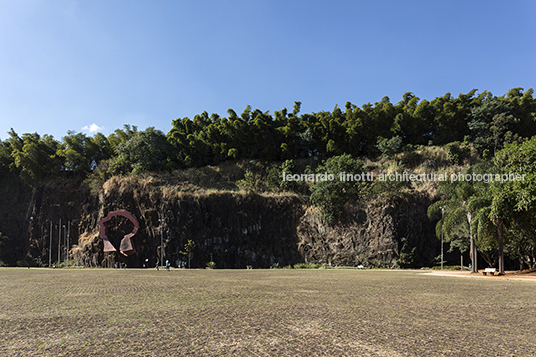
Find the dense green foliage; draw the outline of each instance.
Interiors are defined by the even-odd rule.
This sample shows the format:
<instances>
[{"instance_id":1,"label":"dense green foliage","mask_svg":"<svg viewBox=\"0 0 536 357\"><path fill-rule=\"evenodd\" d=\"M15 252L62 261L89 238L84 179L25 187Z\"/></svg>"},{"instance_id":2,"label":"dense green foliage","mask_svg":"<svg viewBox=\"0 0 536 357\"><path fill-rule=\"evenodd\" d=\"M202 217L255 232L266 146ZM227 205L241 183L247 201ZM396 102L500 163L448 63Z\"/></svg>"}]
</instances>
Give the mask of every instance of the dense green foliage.
<instances>
[{"instance_id":1,"label":"dense green foliage","mask_svg":"<svg viewBox=\"0 0 536 357\"><path fill-rule=\"evenodd\" d=\"M346 175L350 174L354 176L363 173L363 162L352 158L349 154L333 157L323 162L317 169L317 173L319 180L315 184L311 186L311 193L310 198L312 203L319 207L323 216L327 222L331 223L342 214L344 204L351 202L356 202L363 187L367 184L365 180L359 180L361 181L341 179L340 174Z\"/></svg>"},{"instance_id":2,"label":"dense green foliage","mask_svg":"<svg viewBox=\"0 0 536 357\"><path fill-rule=\"evenodd\" d=\"M536 241L535 237L536 227L534 219L536 212L536 136L521 143L506 144L504 150L498 151L492 163L467 168L465 173L500 175L501 180L491 180L487 184L483 181L459 181L442 183L438 189L445 197L428 208L431 218L443 209L446 215L437 223L437 235L444 234L446 239L463 251L467 249L469 239L476 245L490 267L499 263L499 270L504 271L504 254L520 259L520 267L536 268ZM522 179L512 180L512 174L522 175Z\"/></svg>"},{"instance_id":3,"label":"dense green foliage","mask_svg":"<svg viewBox=\"0 0 536 357\"><path fill-rule=\"evenodd\" d=\"M84 175L92 171L102 160L112 160L107 168L114 173L171 170L177 168L212 165L231 159L254 159L266 161L279 161L316 156L327 158L344 154L374 157L379 154L390 156L404 147L429 144L442 145L467 139L482 153L486 150L493 153L514 141L519 141L536 135L535 115L536 105L532 88L524 92L521 88L513 88L505 96L497 97L486 91L478 95L475 90L455 98L448 93L431 101L421 100L411 93L405 93L401 101L393 105L387 97L374 104L367 103L359 107L349 102L342 109L337 106L332 110L300 115L301 102L296 102L292 112L283 109L272 114L248 107L239 115L229 108L227 118L204 112L194 117L175 119L167 135L153 128L140 131L127 125L106 137L99 133L91 138L81 133L70 132L59 141L48 135L28 134L19 135L11 130L9 139L0 142L0 175L11 171L29 182L66 172Z\"/></svg>"}]
</instances>

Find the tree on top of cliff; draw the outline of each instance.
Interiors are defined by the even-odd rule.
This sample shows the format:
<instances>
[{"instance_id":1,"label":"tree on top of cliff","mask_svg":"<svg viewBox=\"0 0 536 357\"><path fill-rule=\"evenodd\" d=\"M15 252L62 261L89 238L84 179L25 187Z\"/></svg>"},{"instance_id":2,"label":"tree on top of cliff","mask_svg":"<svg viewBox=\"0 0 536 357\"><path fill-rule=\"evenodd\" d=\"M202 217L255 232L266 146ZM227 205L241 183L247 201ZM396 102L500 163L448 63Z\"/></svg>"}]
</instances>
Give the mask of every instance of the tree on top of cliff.
<instances>
[{"instance_id":1,"label":"tree on top of cliff","mask_svg":"<svg viewBox=\"0 0 536 357\"><path fill-rule=\"evenodd\" d=\"M64 158L65 162L64 163L65 169L81 175L87 174L92 171L101 160L108 159L111 155L108 143L106 138L103 134L98 133L93 137L89 137L82 133L69 132L67 136L64 136L58 150L58 155Z\"/></svg>"},{"instance_id":2,"label":"tree on top of cliff","mask_svg":"<svg viewBox=\"0 0 536 357\"><path fill-rule=\"evenodd\" d=\"M9 142L10 142L12 151L11 154L14 160L13 164L19 172L22 179L29 182L34 183L47 177L58 173L62 170L63 158L58 154L59 142L49 135L44 135L42 138L38 133L28 134L23 134L22 139L11 129Z\"/></svg>"},{"instance_id":3,"label":"tree on top of cliff","mask_svg":"<svg viewBox=\"0 0 536 357\"><path fill-rule=\"evenodd\" d=\"M426 145L431 141L437 145L464 140L465 135L479 149L491 151L517 139L521 141L536 134L536 102L531 88L525 92L520 88L514 88L503 97L494 97L486 91L476 95L476 89L455 98L448 93L430 101L421 99L409 92L404 94L400 102L393 104L387 96L374 103L365 103L360 107L349 102L341 109L337 104L332 110L301 114L301 102L295 102L292 113L285 108L272 114L247 106L240 115L229 108L226 118L204 112L191 118L180 118L173 121L171 130L165 136L153 127L139 133L137 127L127 125L106 137L98 133L92 138L70 132L60 143L47 135L25 134L21 137L11 132L3 151L0 164L6 161L6 149L14 164L9 168L24 177L37 180L66 170L84 173L98 165L98 161L112 157L125 173L131 172L167 170L174 167L196 167L217 164L227 160L255 159L272 162L316 156L327 158L344 154L376 158L382 148L390 151L390 145L377 147L379 136L385 144L392 143L396 149L410 145Z\"/></svg>"},{"instance_id":4,"label":"tree on top of cliff","mask_svg":"<svg viewBox=\"0 0 536 357\"><path fill-rule=\"evenodd\" d=\"M130 168L134 174L148 171L154 171L154 172L172 169L173 165L174 147L166 140L166 136L161 131L157 130L153 127L150 127L145 130L134 133L130 139L117 145L115 149L116 157L114 160L116 165Z\"/></svg>"}]
</instances>

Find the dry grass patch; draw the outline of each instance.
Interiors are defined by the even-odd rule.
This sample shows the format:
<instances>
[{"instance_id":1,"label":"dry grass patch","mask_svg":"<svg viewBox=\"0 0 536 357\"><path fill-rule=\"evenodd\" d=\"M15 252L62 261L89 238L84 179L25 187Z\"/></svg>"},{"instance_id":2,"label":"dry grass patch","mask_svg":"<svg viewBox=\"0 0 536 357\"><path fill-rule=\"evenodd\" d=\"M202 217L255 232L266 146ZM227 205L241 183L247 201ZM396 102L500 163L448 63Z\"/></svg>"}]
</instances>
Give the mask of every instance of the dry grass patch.
<instances>
[{"instance_id":1,"label":"dry grass patch","mask_svg":"<svg viewBox=\"0 0 536 357\"><path fill-rule=\"evenodd\" d=\"M493 279L467 279L427 275L412 271L308 270L177 270L173 271L93 269L70 270L24 269L0 268L0 354L4 356L98 356L104 354L122 356L215 356L293 356L300 355L323 356L487 356L491 355L526 356L536 354L536 341L531 331L536 321L536 309L533 300L536 282Z\"/></svg>"}]
</instances>

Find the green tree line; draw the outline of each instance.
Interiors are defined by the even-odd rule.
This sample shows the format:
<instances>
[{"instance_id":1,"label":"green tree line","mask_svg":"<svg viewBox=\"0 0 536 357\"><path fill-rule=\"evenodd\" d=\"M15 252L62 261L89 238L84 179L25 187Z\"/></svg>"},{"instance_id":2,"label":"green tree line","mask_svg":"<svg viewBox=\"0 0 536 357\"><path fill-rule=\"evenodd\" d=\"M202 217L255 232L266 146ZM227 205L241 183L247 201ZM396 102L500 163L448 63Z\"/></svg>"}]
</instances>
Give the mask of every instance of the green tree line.
<instances>
[{"instance_id":1,"label":"green tree line","mask_svg":"<svg viewBox=\"0 0 536 357\"><path fill-rule=\"evenodd\" d=\"M243 159L255 159L267 161L279 161L315 156L327 158L344 154L373 157L379 154L389 155L407 146L435 144L442 145L458 141L471 142L484 157L491 157L508 143L519 142L536 135L536 103L531 89L514 88L498 98L487 91L477 94L477 90L454 97L449 93L430 101L416 97L413 93L405 93L399 103L393 104L387 96L375 104L367 103L359 107L349 102L343 107L316 113L300 114L301 103L296 101L291 113L285 108L272 114L247 106L240 116L230 108L226 117L204 112L191 118L180 118L172 121L172 129L166 134L152 127L140 131L134 126L127 125L107 136L98 133L91 137L82 133L70 132L59 141L51 136L25 133L21 136L11 130L7 139L0 142L0 175L13 173L28 181L34 181L67 172L85 176L103 162L109 172L118 173L157 171L217 164L226 160Z\"/></svg>"}]
</instances>

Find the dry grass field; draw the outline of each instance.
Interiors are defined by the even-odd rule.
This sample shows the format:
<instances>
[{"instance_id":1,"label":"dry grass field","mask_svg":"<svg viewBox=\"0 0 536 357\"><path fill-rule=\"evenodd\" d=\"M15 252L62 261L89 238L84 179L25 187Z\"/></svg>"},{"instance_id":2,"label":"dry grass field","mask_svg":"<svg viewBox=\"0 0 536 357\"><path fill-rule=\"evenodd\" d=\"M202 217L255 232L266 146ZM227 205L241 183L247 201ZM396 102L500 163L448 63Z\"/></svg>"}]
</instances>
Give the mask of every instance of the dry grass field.
<instances>
[{"instance_id":1,"label":"dry grass field","mask_svg":"<svg viewBox=\"0 0 536 357\"><path fill-rule=\"evenodd\" d=\"M503 279L474 279L424 274L419 271L364 271L347 269L313 270L161 270L65 269L61 270L2 268L0 272L0 355L5 356L362 356L525 356L536 355L536 281L522 281Z\"/></svg>"}]
</instances>

